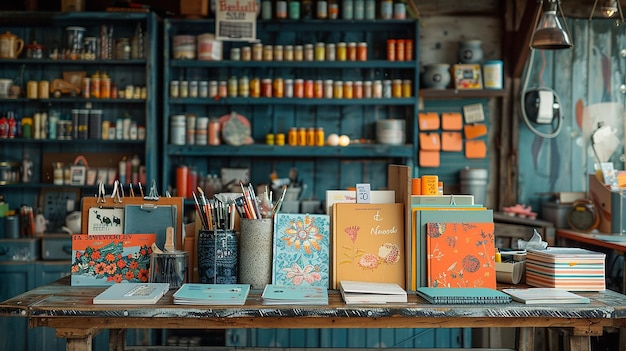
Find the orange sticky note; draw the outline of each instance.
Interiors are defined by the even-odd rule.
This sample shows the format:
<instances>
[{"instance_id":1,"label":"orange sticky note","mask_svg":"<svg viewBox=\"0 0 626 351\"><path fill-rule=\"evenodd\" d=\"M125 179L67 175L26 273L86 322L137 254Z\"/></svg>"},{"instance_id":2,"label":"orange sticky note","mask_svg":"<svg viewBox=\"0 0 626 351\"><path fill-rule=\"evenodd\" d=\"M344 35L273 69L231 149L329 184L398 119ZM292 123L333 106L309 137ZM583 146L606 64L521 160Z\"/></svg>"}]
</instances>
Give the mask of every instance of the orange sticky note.
<instances>
[{"instance_id":1,"label":"orange sticky note","mask_svg":"<svg viewBox=\"0 0 626 351\"><path fill-rule=\"evenodd\" d=\"M458 152L463 150L463 146L462 135L460 132L441 132L441 150L451 152Z\"/></svg>"},{"instance_id":2,"label":"orange sticky note","mask_svg":"<svg viewBox=\"0 0 626 351\"><path fill-rule=\"evenodd\" d=\"M464 128L465 138L468 139L474 139L482 136L487 135L487 126L484 124L472 124L468 125L465 125Z\"/></svg>"},{"instance_id":3,"label":"orange sticky note","mask_svg":"<svg viewBox=\"0 0 626 351\"><path fill-rule=\"evenodd\" d=\"M440 136L438 133L429 133L421 132L420 134L419 132L420 148L422 150L429 150L427 151L439 150L441 149Z\"/></svg>"},{"instance_id":4,"label":"orange sticky note","mask_svg":"<svg viewBox=\"0 0 626 351\"><path fill-rule=\"evenodd\" d=\"M419 112L418 117L419 129L424 131L431 130L438 130L440 127L440 121L438 113L434 112Z\"/></svg>"},{"instance_id":5,"label":"orange sticky note","mask_svg":"<svg viewBox=\"0 0 626 351\"><path fill-rule=\"evenodd\" d=\"M461 113L455 112L444 112L441 116L442 130L463 130L463 119Z\"/></svg>"},{"instance_id":6,"label":"orange sticky note","mask_svg":"<svg viewBox=\"0 0 626 351\"><path fill-rule=\"evenodd\" d=\"M484 140L466 140L465 145L465 157L473 159L480 158L486 158L487 152L487 148L486 144Z\"/></svg>"},{"instance_id":7,"label":"orange sticky note","mask_svg":"<svg viewBox=\"0 0 626 351\"><path fill-rule=\"evenodd\" d=\"M440 163L440 152L436 151L420 150L419 153L419 163L420 167L439 167ZM423 185L422 183L422 187L423 189Z\"/></svg>"}]
</instances>

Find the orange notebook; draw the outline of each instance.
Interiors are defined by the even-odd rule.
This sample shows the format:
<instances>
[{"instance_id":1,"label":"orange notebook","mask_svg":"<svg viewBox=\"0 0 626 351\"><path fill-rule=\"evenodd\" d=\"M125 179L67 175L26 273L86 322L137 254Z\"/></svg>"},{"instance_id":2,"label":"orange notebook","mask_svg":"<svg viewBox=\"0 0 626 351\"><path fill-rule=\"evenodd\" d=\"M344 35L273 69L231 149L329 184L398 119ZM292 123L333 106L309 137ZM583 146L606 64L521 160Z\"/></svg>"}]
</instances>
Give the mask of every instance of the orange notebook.
<instances>
[{"instance_id":1,"label":"orange notebook","mask_svg":"<svg viewBox=\"0 0 626 351\"><path fill-rule=\"evenodd\" d=\"M346 280L373 282L396 283L404 289L405 285L405 245L404 216L403 203L375 204L336 203L333 207L332 284L331 289L339 289L339 281Z\"/></svg>"},{"instance_id":2,"label":"orange notebook","mask_svg":"<svg viewBox=\"0 0 626 351\"><path fill-rule=\"evenodd\" d=\"M496 288L495 255L494 223L426 223L426 230L427 274L429 287L481 287Z\"/></svg>"}]
</instances>

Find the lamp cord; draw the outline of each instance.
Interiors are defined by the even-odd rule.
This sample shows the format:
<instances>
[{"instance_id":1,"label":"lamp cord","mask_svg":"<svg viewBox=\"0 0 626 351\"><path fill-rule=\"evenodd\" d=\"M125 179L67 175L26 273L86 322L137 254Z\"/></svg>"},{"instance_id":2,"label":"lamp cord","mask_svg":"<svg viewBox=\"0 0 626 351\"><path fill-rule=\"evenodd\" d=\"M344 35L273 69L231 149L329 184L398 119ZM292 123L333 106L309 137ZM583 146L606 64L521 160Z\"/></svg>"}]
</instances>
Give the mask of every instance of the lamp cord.
<instances>
[{"instance_id":1,"label":"lamp cord","mask_svg":"<svg viewBox=\"0 0 626 351\"><path fill-rule=\"evenodd\" d=\"M529 119L527 114L526 107L525 97L528 90L528 85L531 71L534 60L534 51L536 50L531 48L531 54L527 64L524 81L522 87L520 99L521 103L521 111L522 119L531 132L537 136L549 139L557 136L562 128L562 116L561 112L557 118L557 125L551 133L547 133L539 131L533 124ZM560 106L560 100L558 96L554 90L546 87L534 88L538 90L550 91L553 95L556 103Z\"/></svg>"}]
</instances>

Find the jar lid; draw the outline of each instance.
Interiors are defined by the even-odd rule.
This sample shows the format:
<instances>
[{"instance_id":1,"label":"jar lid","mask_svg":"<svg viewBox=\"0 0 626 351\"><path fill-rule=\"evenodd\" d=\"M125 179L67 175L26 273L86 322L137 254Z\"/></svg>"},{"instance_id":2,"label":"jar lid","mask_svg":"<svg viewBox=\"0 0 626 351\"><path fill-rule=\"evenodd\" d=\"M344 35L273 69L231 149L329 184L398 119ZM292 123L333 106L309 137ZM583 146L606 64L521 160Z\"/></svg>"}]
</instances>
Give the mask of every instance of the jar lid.
<instances>
[{"instance_id":1,"label":"jar lid","mask_svg":"<svg viewBox=\"0 0 626 351\"><path fill-rule=\"evenodd\" d=\"M43 49L44 47L45 46L36 42L38 41L34 41L29 44L26 45L26 48L29 49Z\"/></svg>"}]
</instances>

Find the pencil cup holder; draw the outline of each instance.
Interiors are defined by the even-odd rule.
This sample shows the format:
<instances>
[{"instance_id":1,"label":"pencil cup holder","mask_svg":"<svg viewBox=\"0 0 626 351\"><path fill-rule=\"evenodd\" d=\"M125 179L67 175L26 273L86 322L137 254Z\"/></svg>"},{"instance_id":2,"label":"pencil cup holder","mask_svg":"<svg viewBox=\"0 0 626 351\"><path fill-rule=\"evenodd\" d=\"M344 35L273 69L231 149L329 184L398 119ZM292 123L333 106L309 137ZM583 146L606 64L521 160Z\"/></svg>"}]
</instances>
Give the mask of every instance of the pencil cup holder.
<instances>
[{"instance_id":1,"label":"pencil cup holder","mask_svg":"<svg viewBox=\"0 0 626 351\"><path fill-rule=\"evenodd\" d=\"M200 282L207 284L237 284L238 259L238 240L236 232L231 230L223 230L201 230L198 235L198 271Z\"/></svg>"},{"instance_id":2,"label":"pencil cup holder","mask_svg":"<svg viewBox=\"0 0 626 351\"><path fill-rule=\"evenodd\" d=\"M188 277L189 257L188 252L175 250L177 251L158 253L152 253L150 257L150 282L159 283L170 283L170 289L175 289L179 288L184 284L188 282Z\"/></svg>"},{"instance_id":3,"label":"pencil cup holder","mask_svg":"<svg viewBox=\"0 0 626 351\"><path fill-rule=\"evenodd\" d=\"M271 283L273 240L273 219L245 219L241 218L240 229L239 276L239 282L245 284L250 284L252 289L263 289L265 285Z\"/></svg>"}]
</instances>

